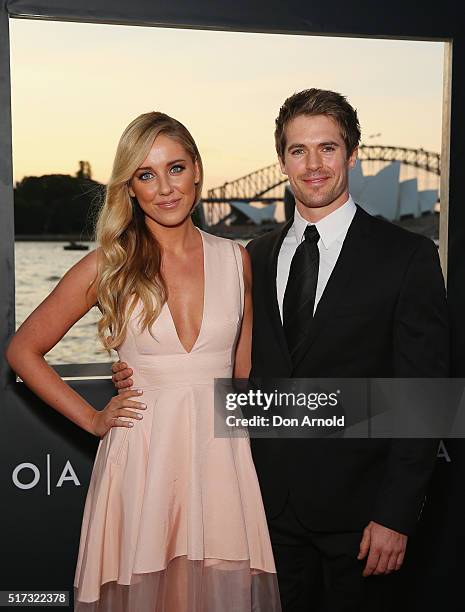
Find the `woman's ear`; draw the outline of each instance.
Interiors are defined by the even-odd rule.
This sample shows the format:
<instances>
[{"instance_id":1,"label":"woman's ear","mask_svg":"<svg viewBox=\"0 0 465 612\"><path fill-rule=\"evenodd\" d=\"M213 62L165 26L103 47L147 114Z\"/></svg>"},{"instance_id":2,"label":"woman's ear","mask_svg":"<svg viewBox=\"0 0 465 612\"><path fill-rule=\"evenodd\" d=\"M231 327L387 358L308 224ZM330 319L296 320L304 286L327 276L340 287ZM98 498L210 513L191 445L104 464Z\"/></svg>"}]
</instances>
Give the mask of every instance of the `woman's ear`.
<instances>
[{"instance_id":1,"label":"woman's ear","mask_svg":"<svg viewBox=\"0 0 465 612\"><path fill-rule=\"evenodd\" d=\"M128 187L129 195L132 197L136 197L135 194L134 190L133 190L131 185L131 181L128 181L127 185Z\"/></svg>"},{"instance_id":2,"label":"woman's ear","mask_svg":"<svg viewBox=\"0 0 465 612\"><path fill-rule=\"evenodd\" d=\"M194 165L194 180L195 184L198 184L200 181L201 176L200 169L198 162L198 160L195 160Z\"/></svg>"}]
</instances>

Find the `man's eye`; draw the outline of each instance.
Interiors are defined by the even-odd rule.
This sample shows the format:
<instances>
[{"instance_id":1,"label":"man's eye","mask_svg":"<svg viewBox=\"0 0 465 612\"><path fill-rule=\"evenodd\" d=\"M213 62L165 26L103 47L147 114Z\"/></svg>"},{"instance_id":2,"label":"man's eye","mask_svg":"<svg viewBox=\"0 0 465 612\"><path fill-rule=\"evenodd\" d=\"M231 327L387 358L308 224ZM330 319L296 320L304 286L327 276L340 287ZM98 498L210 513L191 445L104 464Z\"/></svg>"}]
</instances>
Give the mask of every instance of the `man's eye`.
<instances>
[{"instance_id":1,"label":"man's eye","mask_svg":"<svg viewBox=\"0 0 465 612\"><path fill-rule=\"evenodd\" d=\"M303 149L293 149L292 152L293 155L299 155L303 153Z\"/></svg>"},{"instance_id":2,"label":"man's eye","mask_svg":"<svg viewBox=\"0 0 465 612\"><path fill-rule=\"evenodd\" d=\"M175 174L179 173L183 171L185 167L182 165L176 164L178 165L173 166L170 171L171 173Z\"/></svg>"},{"instance_id":3,"label":"man's eye","mask_svg":"<svg viewBox=\"0 0 465 612\"><path fill-rule=\"evenodd\" d=\"M323 151L326 152L331 152L335 150L335 147L333 146L327 146L323 148Z\"/></svg>"}]
</instances>

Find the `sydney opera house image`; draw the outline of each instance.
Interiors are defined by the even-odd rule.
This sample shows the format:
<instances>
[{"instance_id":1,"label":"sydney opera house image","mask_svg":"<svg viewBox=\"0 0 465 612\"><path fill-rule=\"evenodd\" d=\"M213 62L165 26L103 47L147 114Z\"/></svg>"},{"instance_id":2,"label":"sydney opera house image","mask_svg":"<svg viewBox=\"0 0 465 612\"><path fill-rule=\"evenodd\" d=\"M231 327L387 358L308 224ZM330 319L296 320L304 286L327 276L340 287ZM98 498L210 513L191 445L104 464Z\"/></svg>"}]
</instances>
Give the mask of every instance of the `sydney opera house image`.
<instances>
[{"instance_id":1,"label":"sydney opera house image","mask_svg":"<svg viewBox=\"0 0 465 612\"><path fill-rule=\"evenodd\" d=\"M439 193L438 188L429 188L431 182L437 187L438 177L427 172L427 180L413 168L409 168L396 159L388 163L384 163L379 171L371 172L364 171L364 165L372 162L359 161L349 175L350 192L355 202L371 214L404 226L413 231L424 234L438 242L438 225ZM224 197L222 206L218 199L210 204L208 198L204 203L210 227L214 226L215 233L247 238L258 235L271 229L292 215L294 206L294 198L289 185L282 176L279 180L275 177L270 180L270 185L275 183L272 189L258 193L256 197L241 197L240 193L231 193L229 198ZM214 207L218 216L208 215L208 206ZM275 166L262 170L275 171ZM410 176L405 177L406 169L410 170ZM209 195L220 195L213 190ZM270 196L276 193L276 198L263 196ZM280 205L284 201L284 210Z\"/></svg>"},{"instance_id":2,"label":"sydney opera house image","mask_svg":"<svg viewBox=\"0 0 465 612\"><path fill-rule=\"evenodd\" d=\"M418 218L425 214L433 213L438 199L438 189L426 189L420 190L417 177L400 181L401 162L394 161L372 176L363 176L362 165L359 161L349 175L350 191L354 200L370 213L374 215L379 215L390 221L398 221L406 217Z\"/></svg>"}]
</instances>

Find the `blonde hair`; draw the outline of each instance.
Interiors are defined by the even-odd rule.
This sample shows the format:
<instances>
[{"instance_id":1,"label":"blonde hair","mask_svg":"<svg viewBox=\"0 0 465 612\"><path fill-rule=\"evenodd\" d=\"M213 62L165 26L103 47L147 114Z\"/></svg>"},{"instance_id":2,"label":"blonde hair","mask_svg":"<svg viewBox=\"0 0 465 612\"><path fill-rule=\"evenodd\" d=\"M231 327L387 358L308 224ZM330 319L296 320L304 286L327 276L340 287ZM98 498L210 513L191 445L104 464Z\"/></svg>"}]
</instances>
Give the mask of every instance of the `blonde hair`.
<instances>
[{"instance_id":1,"label":"blonde hair","mask_svg":"<svg viewBox=\"0 0 465 612\"><path fill-rule=\"evenodd\" d=\"M99 259L97 283L97 297L102 316L98 323L98 335L104 347L108 352L119 347L126 336L128 321L140 297L142 308L139 317L143 329L150 328L158 316L167 298L167 288L161 273L161 252L159 244L145 223L145 215L135 198L131 198L129 191L129 181L146 158L157 135L164 134L179 142L199 168L200 179L195 188L193 208L200 202L203 178L203 170L201 158L194 140L183 124L161 112L149 112L139 116L126 127L119 141L104 201L96 222L95 237L99 247Z\"/></svg>"}]
</instances>

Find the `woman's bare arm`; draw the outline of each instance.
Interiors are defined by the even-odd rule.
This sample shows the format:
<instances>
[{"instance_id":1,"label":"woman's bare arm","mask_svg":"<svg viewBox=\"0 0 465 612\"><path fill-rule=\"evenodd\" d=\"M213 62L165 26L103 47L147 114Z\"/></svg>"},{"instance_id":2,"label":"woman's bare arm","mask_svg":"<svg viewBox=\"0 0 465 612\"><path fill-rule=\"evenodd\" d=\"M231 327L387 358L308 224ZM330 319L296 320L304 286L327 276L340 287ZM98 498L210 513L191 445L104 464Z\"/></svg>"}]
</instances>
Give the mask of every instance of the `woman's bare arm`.
<instances>
[{"instance_id":1,"label":"woman's bare arm","mask_svg":"<svg viewBox=\"0 0 465 612\"><path fill-rule=\"evenodd\" d=\"M28 387L45 402L87 431L91 432L93 416L97 411L76 392L68 386L46 362L44 355L53 348L72 326L96 304L96 290L94 281L97 276L97 250L89 253L68 271L49 295L29 316L19 328L10 341L5 354L10 367L17 373Z\"/></svg>"},{"instance_id":2,"label":"woman's bare arm","mask_svg":"<svg viewBox=\"0 0 465 612\"><path fill-rule=\"evenodd\" d=\"M241 329L236 349L234 372L234 378L248 378L250 373L251 365L252 331L252 320L253 316L252 297L252 272L250 258L249 254L243 246L240 245L243 265L244 283L244 311Z\"/></svg>"},{"instance_id":3,"label":"woman's bare arm","mask_svg":"<svg viewBox=\"0 0 465 612\"><path fill-rule=\"evenodd\" d=\"M85 430L97 436L102 436L113 426L133 426L132 422L117 418L124 416L134 419L143 417L133 408L145 409L145 405L127 398L140 394L135 391L128 391L111 399L105 408L100 411L95 409L60 378L58 374L47 364L44 355L51 350L73 325L97 303L96 291L97 265L98 251L92 251L71 268L63 277L51 293L31 314L20 327L10 341L5 354L10 367L19 375L27 386L45 402Z\"/></svg>"}]
</instances>

